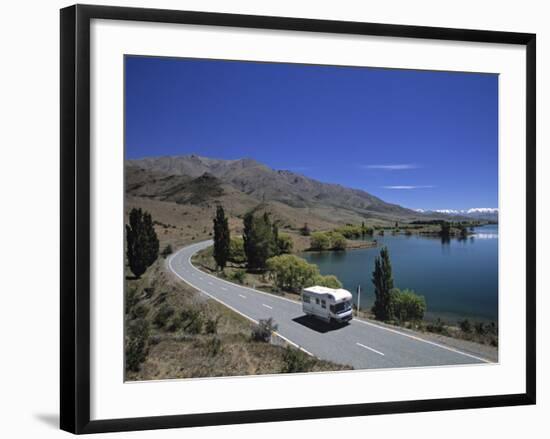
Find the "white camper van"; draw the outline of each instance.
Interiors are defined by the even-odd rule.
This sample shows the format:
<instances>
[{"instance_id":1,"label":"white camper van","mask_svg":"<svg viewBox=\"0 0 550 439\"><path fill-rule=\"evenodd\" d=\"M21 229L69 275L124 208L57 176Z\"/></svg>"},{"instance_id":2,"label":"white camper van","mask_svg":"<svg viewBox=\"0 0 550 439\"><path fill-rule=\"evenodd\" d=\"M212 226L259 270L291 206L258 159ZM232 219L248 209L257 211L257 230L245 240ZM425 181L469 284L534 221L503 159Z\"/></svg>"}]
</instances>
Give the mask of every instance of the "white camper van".
<instances>
[{"instance_id":1,"label":"white camper van","mask_svg":"<svg viewBox=\"0 0 550 439\"><path fill-rule=\"evenodd\" d=\"M346 322L352 319L352 296L350 292L344 289L335 289L319 286L311 286L313 287L304 288L302 294L303 312L308 315L314 316L328 322Z\"/></svg>"}]
</instances>

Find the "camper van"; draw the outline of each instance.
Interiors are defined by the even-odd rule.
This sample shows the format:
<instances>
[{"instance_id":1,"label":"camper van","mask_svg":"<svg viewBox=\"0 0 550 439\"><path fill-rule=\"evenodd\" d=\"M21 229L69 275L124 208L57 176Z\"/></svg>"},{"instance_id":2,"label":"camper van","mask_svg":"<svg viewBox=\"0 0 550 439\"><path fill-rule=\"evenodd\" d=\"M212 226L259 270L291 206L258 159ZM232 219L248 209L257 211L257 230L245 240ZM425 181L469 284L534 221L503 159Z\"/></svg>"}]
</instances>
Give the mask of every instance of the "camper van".
<instances>
[{"instance_id":1,"label":"camper van","mask_svg":"<svg viewBox=\"0 0 550 439\"><path fill-rule=\"evenodd\" d=\"M346 322L352 319L352 296L350 292L344 289L335 289L319 286L313 286L303 289L302 296L303 312L308 315L321 319L327 322Z\"/></svg>"}]
</instances>

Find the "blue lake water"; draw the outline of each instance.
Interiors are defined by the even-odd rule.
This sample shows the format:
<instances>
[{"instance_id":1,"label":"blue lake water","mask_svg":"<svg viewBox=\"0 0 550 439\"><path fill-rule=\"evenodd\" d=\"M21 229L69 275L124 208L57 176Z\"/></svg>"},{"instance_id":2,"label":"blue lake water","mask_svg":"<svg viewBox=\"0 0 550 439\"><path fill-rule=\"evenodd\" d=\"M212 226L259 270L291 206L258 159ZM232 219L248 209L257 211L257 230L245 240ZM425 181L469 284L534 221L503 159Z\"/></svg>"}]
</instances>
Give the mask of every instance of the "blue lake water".
<instances>
[{"instance_id":1,"label":"blue lake water","mask_svg":"<svg viewBox=\"0 0 550 439\"><path fill-rule=\"evenodd\" d=\"M361 284L361 309L370 308L375 300L371 279L374 266L374 260L383 245L388 247L392 264L395 287L402 289L408 288L425 297L428 309L426 319L440 317L447 321L454 321L465 318L498 322L498 225L488 225L476 228L474 234L465 240L452 239L446 243L442 243L441 238L397 235L374 236L378 243L377 248L351 250L340 252L304 252L301 256L310 262L318 265L322 274L335 274L346 288L352 292L356 301L356 287Z\"/></svg>"}]
</instances>

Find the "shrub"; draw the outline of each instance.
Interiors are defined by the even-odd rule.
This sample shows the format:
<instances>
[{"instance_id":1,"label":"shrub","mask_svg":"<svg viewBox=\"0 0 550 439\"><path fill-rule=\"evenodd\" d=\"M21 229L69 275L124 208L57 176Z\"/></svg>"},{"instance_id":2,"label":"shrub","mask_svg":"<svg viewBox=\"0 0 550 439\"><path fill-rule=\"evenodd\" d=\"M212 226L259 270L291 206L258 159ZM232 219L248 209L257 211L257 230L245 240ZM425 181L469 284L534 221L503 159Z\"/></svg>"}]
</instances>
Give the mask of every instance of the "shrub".
<instances>
[{"instance_id":1,"label":"shrub","mask_svg":"<svg viewBox=\"0 0 550 439\"><path fill-rule=\"evenodd\" d=\"M347 246L347 241L345 236L340 233L336 232L332 232L330 235L330 243L331 247L335 250L345 250Z\"/></svg>"},{"instance_id":2,"label":"shrub","mask_svg":"<svg viewBox=\"0 0 550 439\"><path fill-rule=\"evenodd\" d=\"M136 304L132 309L130 313L133 319L134 318L144 318L147 314L149 310L147 306L143 304Z\"/></svg>"},{"instance_id":3,"label":"shrub","mask_svg":"<svg viewBox=\"0 0 550 439\"><path fill-rule=\"evenodd\" d=\"M426 308L425 298L414 293L414 291L406 289L402 291L394 288L394 304L393 306L396 318L402 322L407 321L418 321L423 319Z\"/></svg>"},{"instance_id":4,"label":"shrub","mask_svg":"<svg viewBox=\"0 0 550 439\"><path fill-rule=\"evenodd\" d=\"M314 279L319 275L319 271L316 265L310 264L305 260L294 255L280 255L268 259L267 264L267 269L276 286L281 289L292 291L299 291L305 286L309 286L314 284Z\"/></svg>"},{"instance_id":5,"label":"shrub","mask_svg":"<svg viewBox=\"0 0 550 439\"><path fill-rule=\"evenodd\" d=\"M169 244L165 246L161 253L161 256L165 258L167 258L171 253L172 255L173 251L171 244Z\"/></svg>"},{"instance_id":6,"label":"shrub","mask_svg":"<svg viewBox=\"0 0 550 439\"><path fill-rule=\"evenodd\" d=\"M174 308L167 304L163 304L158 310L156 315L155 315L153 323L159 328L163 328L168 324L168 320L171 318L174 313Z\"/></svg>"},{"instance_id":7,"label":"shrub","mask_svg":"<svg viewBox=\"0 0 550 439\"><path fill-rule=\"evenodd\" d=\"M330 248L331 244L330 238L328 234L324 232L315 232L311 234L310 245L311 249L320 251L324 250L328 250Z\"/></svg>"},{"instance_id":8,"label":"shrub","mask_svg":"<svg viewBox=\"0 0 550 439\"><path fill-rule=\"evenodd\" d=\"M156 345L160 343L161 340L162 342L162 338L161 336L157 334L158 335L153 335L149 337L149 345Z\"/></svg>"},{"instance_id":9,"label":"shrub","mask_svg":"<svg viewBox=\"0 0 550 439\"><path fill-rule=\"evenodd\" d=\"M126 290L126 294L125 309L127 315L131 312L134 307L139 301L137 294L137 290L134 288L129 288Z\"/></svg>"},{"instance_id":10,"label":"shrub","mask_svg":"<svg viewBox=\"0 0 550 439\"><path fill-rule=\"evenodd\" d=\"M246 255L244 249L244 240L239 237L235 237L230 239L229 256L229 261L239 264L246 262Z\"/></svg>"},{"instance_id":11,"label":"shrub","mask_svg":"<svg viewBox=\"0 0 550 439\"><path fill-rule=\"evenodd\" d=\"M300 234L303 236L309 236L311 232L311 231L307 223L304 223L304 225L300 230Z\"/></svg>"},{"instance_id":12,"label":"shrub","mask_svg":"<svg viewBox=\"0 0 550 439\"><path fill-rule=\"evenodd\" d=\"M197 310L193 309L182 310L180 314L181 326L184 331L190 334L200 334L202 330L204 322L201 312Z\"/></svg>"},{"instance_id":13,"label":"shrub","mask_svg":"<svg viewBox=\"0 0 550 439\"><path fill-rule=\"evenodd\" d=\"M231 280L239 283L242 284L244 283L246 276L246 271L242 269L240 269L230 273L229 278Z\"/></svg>"},{"instance_id":14,"label":"shrub","mask_svg":"<svg viewBox=\"0 0 550 439\"><path fill-rule=\"evenodd\" d=\"M472 326L471 322L467 319L466 319L458 323L462 332L467 333L471 333L472 331Z\"/></svg>"},{"instance_id":15,"label":"shrub","mask_svg":"<svg viewBox=\"0 0 550 439\"><path fill-rule=\"evenodd\" d=\"M293 248L293 241L290 235L286 234L280 234L277 240L278 254L288 254L292 252Z\"/></svg>"},{"instance_id":16,"label":"shrub","mask_svg":"<svg viewBox=\"0 0 550 439\"><path fill-rule=\"evenodd\" d=\"M217 334L217 330L219 318L213 319L208 318L205 323L204 328L206 334Z\"/></svg>"},{"instance_id":17,"label":"shrub","mask_svg":"<svg viewBox=\"0 0 550 439\"><path fill-rule=\"evenodd\" d=\"M144 289L145 296L146 298L150 298L154 295L155 291L155 288L153 287L147 287L145 288Z\"/></svg>"},{"instance_id":18,"label":"shrub","mask_svg":"<svg viewBox=\"0 0 550 439\"><path fill-rule=\"evenodd\" d=\"M488 332L483 322L477 322L479 323L475 323L474 327L476 334L480 335L482 336L487 334Z\"/></svg>"},{"instance_id":19,"label":"shrub","mask_svg":"<svg viewBox=\"0 0 550 439\"><path fill-rule=\"evenodd\" d=\"M141 363L146 359L148 347L147 340L148 340L150 328L148 322L144 319L140 318L129 322L125 339L125 353L126 369L132 371L138 371Z\"/></svg>"},{"instance_id":20,"label":"shrub","mask_svg":"<svg viewBox=\"0 0 550 439\"><path fill-rule=\"evenodd\" d=\"M261 319L258 324L253 326L252 331L251 337L253 341L270 342L271 340L272 333L277 330L278 326L279 325L275 324L272 318L266 319Z\"/></svg>"},{"instance_id":21,"label":"shrub","mask_svg":"<svg viewBox=\"0 0 550 439\"><path fill-rule=\"evenodd\" d=\"M429 332L441 334L445 331L445 325L443 321L439 318L434 322L428 324L426 328Z\"/></svg>"},{"instance_id":22,"label":"shrub","mask_svg":"<svg viewBox=\"0 0 550 439\"><path fill-rule=\"evenodd\" d=\"M486 329L488 333L494 335L498 335L498 329L495 323L496 322L492 322L486 325Z\"/></svg>"},{"instance_id":23,"label":"shrub","mask_svg":"<svg viewBox=\"0 0 550 439\"><path fill-rule=\"evenodd\" d=\"M346 238L349 239L358 238L367 233L367 228L363 228L362 226L356 226L348 224L348 225L335 229L334 232L342 235Z\"/></svg>"},{"instance_id":24,"label":"shrub","mask_svg":"<svg viewBox=\"0 0 550 439\"><path fill-rule=\"evenodd\" d=\"M213 337L208 339L206 343L206 347L208 352L210 356L215 356L219 354L222 350L222 344L220 338L216 336Z\"/></svg>"},{"instance_id":25,"label":"shrub","mask_svg":"<svg viewBox=\"0 0 550 439\"><path fill-rule=\"evenodd\" d=\"M283 364L281 372L284 373L294 373L305 372L309 370L310 360L305 353L298 349L286 347L283 356Z\"/></svg>"},{"instance_id":26,"label":"shrub","mask_svg":"<svg viewBox=\"0 0 550 439\"><path fill-rule=\"evenodd\" d=\"M335 275L329 275L321 276L323 275L319 275L314 278L313 284L315 285L322 286L329 288L333 288L335 289L342 288L342 284Z\"/></svg>"}]
</instances>

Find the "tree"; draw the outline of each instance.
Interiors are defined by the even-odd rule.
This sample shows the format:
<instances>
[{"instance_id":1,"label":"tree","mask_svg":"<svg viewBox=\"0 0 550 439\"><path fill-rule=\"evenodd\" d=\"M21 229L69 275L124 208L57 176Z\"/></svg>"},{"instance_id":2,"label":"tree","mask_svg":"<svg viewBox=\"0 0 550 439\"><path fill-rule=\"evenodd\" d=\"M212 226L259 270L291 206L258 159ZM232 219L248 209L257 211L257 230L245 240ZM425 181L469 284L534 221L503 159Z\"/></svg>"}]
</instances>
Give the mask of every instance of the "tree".
<instances>
[{"instance_id":1,"label":"tree","mask_svg":"<svg viewBox=\"0 0 550 439\"><path fill-rule=\"evenodd\" d=\"M217 265L223 270L226 265L230 255L230 234L228 225L228 221L222 206L218 204L216 211L216 215L213 221L214 225L214 250L213 254Z\"/></svg>"},{"instance_id":2,"label":"tree","mask_svg":"<svg viewBox=\"0 0 550 439\"><path fill-rule=\"evenodd\" d=\"M310 241L310 245L311 249L316 250L328 250L330 247L330 238L328 234L324 232L314 232L311 236Z\"/></svg>"},{"instance_id":3,"label":"tree","mask_svg":"<svg viewBox=\"0 0 550 439\"><path fill-rule=\"evenodd\" d=\"M271 255L278 255L280 254L279 249L279 236L278 227L275 223L272 226L272 234L271 251ZM269 218L266 219L269 220Z\"/></svg>"},{"instance_id":4,"label":"tree","mask_svg":"<svg viewBox=\"0 0 550 439\"><path fill-rule=\"evenodd\" d=\"M243 247L247 261L249 261L251 257L253 257L254 250L253 237L253 227L254 217L253 213L250 212L244 215L243 222Z\"/></svg>"},{"instance_id":5,"label":"tree","mask_svg":"<svg viewBox=\"0 0 550 439\"><path fill-rule=\"evenodd\" d=\"M459 238L460 240L464 240L467 238L468 234L468 229L462 224L461 223L458 227L459 231Z\"/></svg>"},{"instance_id":6,"label":"tree","mask_svg":"<svg viewBox=\"0 0 550 439\"><path fill-rule=\"evenodd\" d=\"M375 301L372 310L376 319L386 321L394 318L394 294L392 294L393 284L394 286L393 280L391 263L387 247L383 247L380 252L380 255L375 258L375 268L372 274L372 281L374 285Z\"/></svg>"},{"instance_id":7,"label":"tree","mask_svg":"<svg viewBox=\"0 0 550 439\"><path fill-rule=\"evenodd\" d=\"M244 218L244 229L243 234L244 244L244 248L248 264L248 270L265 270L267 259L274 255L273 251L274 247L273 228L268 214L256 217L251 213L247 213Z\"/></svg>"},{"instance_id":8,"label":"tree","mask_svg":"<svg viewBox=\"0 0 550 439\"><path fill-rule=\"evenodd\" d=\"M153 264L157 258L159 253L159 241L154 228L152 219L150 214L139 209L134 208L130 211L129 218L129 224L126 225L127 255L128 262L131 272L138 278L145 272L147 268Z\"/></svg>"},{"instance_id":9,"label":"tree","mask_svg":"<svg viewBox=\"0 0 550 439\"><path fill-rule=\"evenodd\" d=\"M451 229L451 225L450 223L446 221L442 221L441 225L439 226L441 227L440 234L441 237L447 237L447 239L450 235Z\"/></svg>"}]
</instances>

